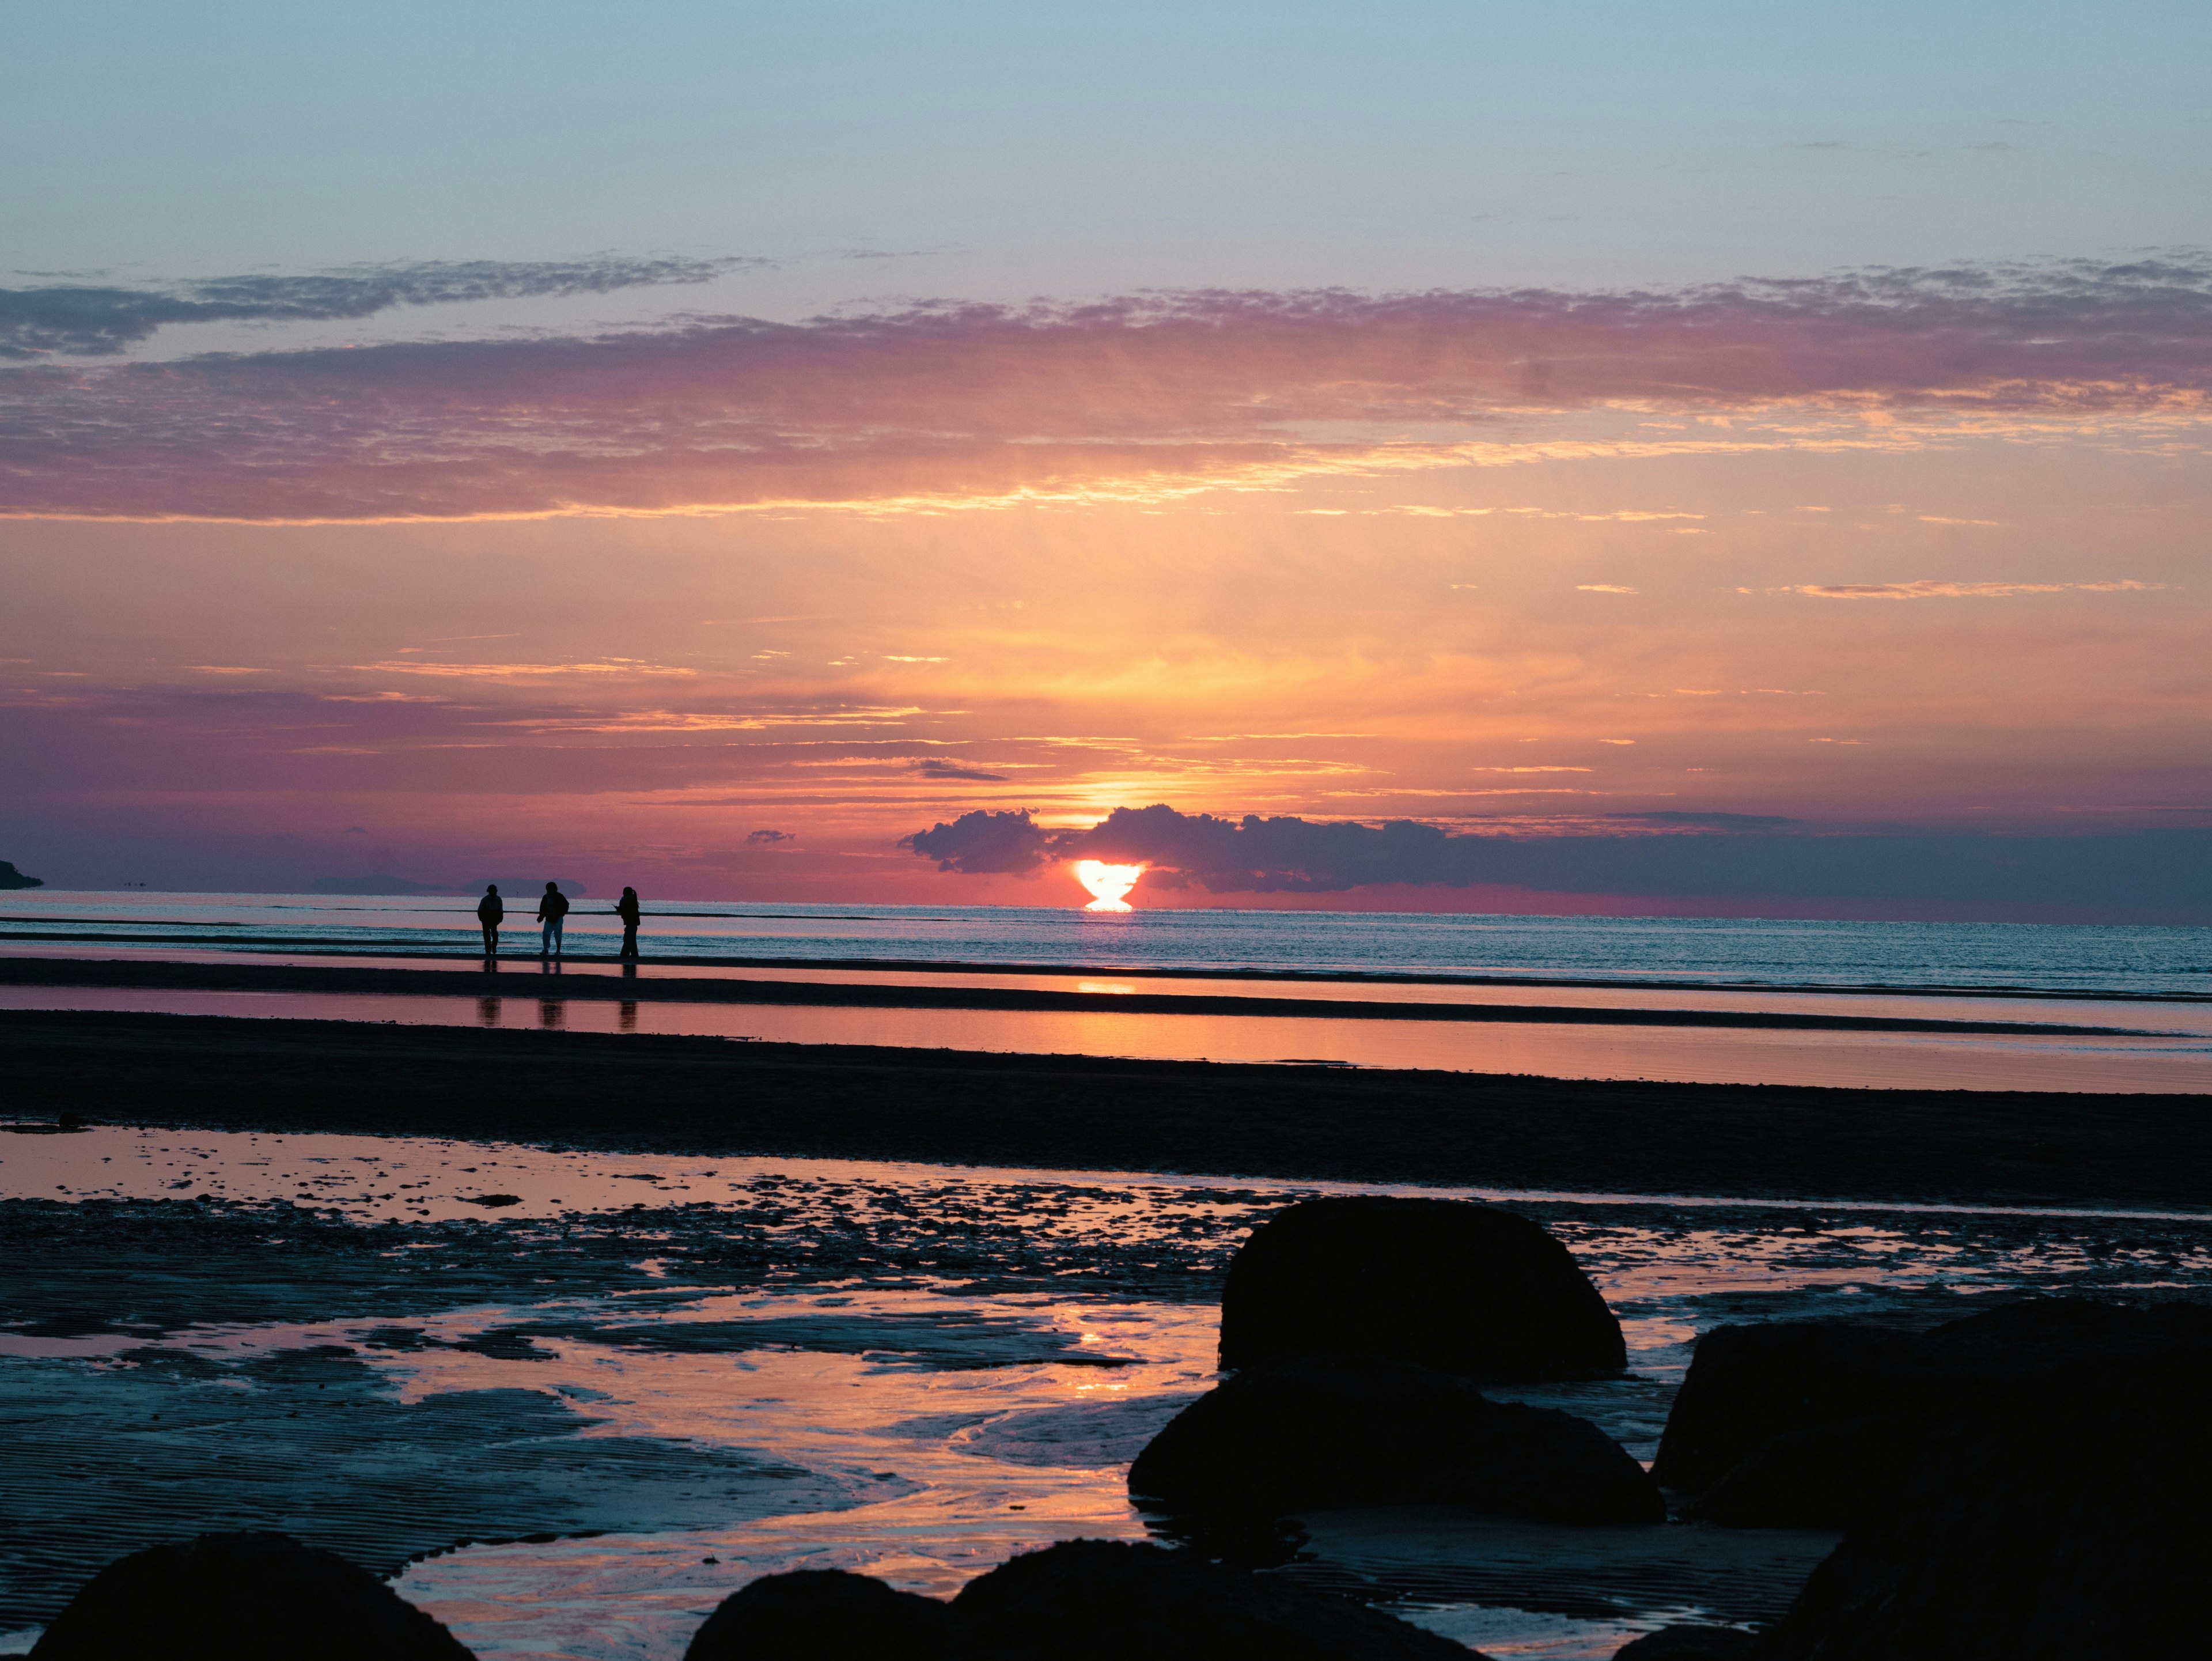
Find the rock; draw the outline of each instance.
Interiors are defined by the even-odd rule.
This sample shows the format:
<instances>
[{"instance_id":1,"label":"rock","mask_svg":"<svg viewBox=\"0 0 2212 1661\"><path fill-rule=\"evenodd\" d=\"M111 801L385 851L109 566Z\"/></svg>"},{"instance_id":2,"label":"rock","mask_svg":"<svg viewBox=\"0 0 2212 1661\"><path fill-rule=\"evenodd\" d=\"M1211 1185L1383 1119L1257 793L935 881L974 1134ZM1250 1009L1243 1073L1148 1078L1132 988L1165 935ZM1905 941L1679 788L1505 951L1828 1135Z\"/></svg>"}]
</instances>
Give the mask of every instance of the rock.
<instances>
[{"instance_id":1,"label":"rock","mask_svg":"<svg viewBox=\"0 0 2212 1661\"><path fill-rule=\"evenodd\" d=\"M1271 1514L1311 1508L1426 1503L1455 1505L1552 1522L1598 1524L1663 1522L1666 1506L1657 1487L1635 1460L1595 1425L1561 1411L1491 1402L1466 1380L1407 1363L1314 1357L1246 1369L1183 1410L1153 1439L1130 1468L1130 1491L1185 1511Z\"/></svg>"},{"instance_id":2,"label":"rock","mask_svg":"<svg viewBox=\"0 0 2212 1661\"><path fill-rule=\"evenodd\" d=\"M1922 1432L1910 1419L1891 1414L1784 1433L1756 1448L1680 1511L1684 1519L1732 1526L1815 1529L1847 1528L1877 1513L1890 1500L1921 1452Z\"/></svg>"},{"instance_id":3,"label":"rock","mask_svg":"<svg viewBox=\"0 0 2212 1661\"><path fill-rule=\"evenodd\" d=\"M951 1604L957 1661L1482 1661L1474 1652L1370 1607L1275 1578L1224 1569L1186 1553L1130 1542L1076 1539L1014 1558L965 1586Z\"/></svg>"},{"instance_id":4,"label":"rock","mask_svg":"<svg viewBox=\"0 0 2212 1661\"><path fill-rule=\"evenodd\" d=\"M82 1588L30 1652L40 1661L470 1661L470 1653L439 1621L408 1603L369 1573L332 1552L307 1547L281 1533L206 1534L185 1543L155 1546L108 1564Z\"/></svg>"},{"instance_id":5,"label":"rock","mask_svg":"<svg viewBox=\"0 0 2212 1661\"><path fill-rule=\"evenodd\" d=\"M1719 1326L1698 1338L1689 1371L1670 1412L1651 1473L1662 1485L1696 1493L1709 1487L1757 1449L1779 1436L1865 1414L1884 1381L1901 1375L1914 1340L1911 1334L1842 1319Z\"/></svg>"},{"instance_id":6,"label":"rock","mask_svg":"<svg viewBox=\"0 0 2212 1661\"><path fill-rule=\"evenodd\" d=\"M1653 1473L1662 1483L1698 1494L1685 1513L1699 1520L1746 1526L1852 1527L1888 1507L1930 1445L1969 1421L2172 1367L2212 1369L2212 1308L2172 1304L2143 1308L2071 1299L2035 1299L2008 1305L1919 1334L1833 1320L1720 1328L1702 1338L1664 1433Z\"/></svg>"},{"instance_id":7,"label":"rock","mask_svg":"<svg viewBox=\"0 0 2212 1661\"><path fill-rule=\"evenodd\" d=\"M1752 1633L1734 1628L1680 1624L1671 1625L1633 1640L1616 1652L1613 1661L1749 1661L1754 1652L1756 1636Z\"/></svg>"},{"instance_id":8,"label":"rock","mask_svg":"<svg viewBox=\"0 0 2212 1661\"><path fill-rule=\"evenodd\" d=\"M1626 1349L1618 1321L1564 1246L1528 1218L1502 1208L1465 1202L1365 1196L1309 1199L1276 1214L1254 1232L1232 1260L1222 1301L1220 1359L1224 1368L1243 1368L1298 1355L1338 1354L1411 1362L1486 1381L1537 1381L1606 1375L1626 1367Z\"/></svg>"},{"instance_id":9,"label":"rock","mask_svg":"<svg viewBox=\"0 0 2212 1661\"><path fill-rule=\"evenodd\" d=\"M882 1661L941 1661L948 1653L950 1615L947 1604L935 1599L898 1591L874 1578L835 1570L813 1570L772 1575L755 1580L721 1603L694 1636L685 1652L685 1661L848 1661L853 1657L882 1658Z\"/></svg>"},{"instance_id":10,"label":"rock","mask_svg":"<svg viewBox=\"0 0 2212 1661\"><path fill-rule=\"evenodd\" d=\"M2203 1565L2212 1552L2212 1430L2205 1424L2203 1377L2192 1363L2171 1359L2146 1365L2135 1377L2087 1384L2071 1380L2001 1412L1962 1417L1926 1441L1922 1457L1879 1516L1853 1529L1814 1573L1786 1616L1758 1646L1758 1661L2087 1661L2087 1658L2175 1657L2203 1652Z\"/></svg>"}]
</instances>

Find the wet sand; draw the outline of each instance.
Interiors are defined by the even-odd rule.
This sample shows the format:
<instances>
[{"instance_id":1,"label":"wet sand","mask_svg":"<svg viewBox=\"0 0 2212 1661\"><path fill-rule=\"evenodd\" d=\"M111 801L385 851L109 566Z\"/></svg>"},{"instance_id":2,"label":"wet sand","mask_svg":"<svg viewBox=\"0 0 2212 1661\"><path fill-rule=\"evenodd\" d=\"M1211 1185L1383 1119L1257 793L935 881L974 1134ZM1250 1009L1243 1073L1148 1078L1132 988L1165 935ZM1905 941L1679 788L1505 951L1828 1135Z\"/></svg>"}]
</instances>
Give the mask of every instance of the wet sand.
<instances>
[{"instance_id":1,"label":"wet sand","mask_svg":"<svg viewBox=\"0 0 2212 1661\"><path fill-rule=\"evenodd\" d=\"M2130 1037L2141 1028L2049 1021L1919 1018L1896 1013L1850 1014L1805 1010L1476 1003L1145 993L1131 989L1070 991L1024 987L706 977L696 974L666 979L595 975L542 977L522 990L528 995L562 1000L854 1007L870 1008L1202 1015L1241 1017L1739 1028L1826 1031L2057 1037ZM448 996L512 993L513 967L504 976L478 969L443 969L0 957L0 986ZM526 958L518 965L526 977L533 966Z\"/></svg>"},{"instance_id":2,"label":"wet sand","mask_svg":"<svg viewBox=\"0 0 2212 1661\"><path fill-rule=\"evenodd\" d=\"M18 1653L86 1574L122 1552L207 1527L283 1526L388 1573L489 1661L675 1661L712 1605L752 1576L802 1566L854 1567L940 1597L1015 1551L1075 1535L1143 1538L1151 1525L1124 1491L1127 1463L1167 1417L1212 1383L1221 1272L1251 1226L1312 1185L791 1159L694 1159L431 1139L113 1128L0 1138L0 1380L28 1455L0 1466L0 1652ZM2212 1269L2206 1221L1622 1198L1492 1195L1544 1221L1590 1275L1622 1320L1632 1370L1620 1378L1494 1389L1493 1395L1587 1416L1641 1458L1650 1458L1695 1335L1724 1321L1847 1314L1923 1325L2020 1294L2186 1296ZM1772 1620L1833 1536L1700 1526L1582 1529L1419 1506L1306 1513L1293 1576L1382 1601L1421 1625L1520 1661L1594 1661L1668 1619Z\"/></svg>"},{"instance_id":3,"label":"wet sand","mask_svg":"<svg viewBox=\"0 0 2212 1661\"><path fill-rule=\"evenodd\" d=\"M254 1130L466 1137L557 1147L707 1156L769 1154L1086 1171L1132 1171L1634 1193L2045 1206L2212 1208L2212 1116L2203 1096L1862 1090L1574 1080L1515 1076L762 1043L681 1037L64 1012L0 1013L9 1109L23 1116Z\"/></svg>"}]
</instances>

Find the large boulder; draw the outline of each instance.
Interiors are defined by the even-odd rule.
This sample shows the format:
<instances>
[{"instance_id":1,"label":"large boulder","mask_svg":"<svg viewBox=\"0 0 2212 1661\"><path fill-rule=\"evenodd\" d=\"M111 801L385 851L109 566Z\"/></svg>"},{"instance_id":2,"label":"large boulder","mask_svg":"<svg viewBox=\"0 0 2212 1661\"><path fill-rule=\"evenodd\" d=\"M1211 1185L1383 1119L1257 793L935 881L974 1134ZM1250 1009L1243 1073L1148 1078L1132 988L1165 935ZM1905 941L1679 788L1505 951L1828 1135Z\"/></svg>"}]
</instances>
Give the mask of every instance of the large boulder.
<instances>
[{"instance_id":1,"label":"large boulder","mask_svg":"<svg viewBox=\"0 0 2212 1661\"><path fill-rule=\"evenodd\" d=\"M950 1610L944 1602L898 1590L869 1576L834 1570L795 1571L758 1579L723 1601L695 1634L685 1653L685 1661L853 1661L853 1658L881 1658L881 1661L943 1661L949 1652Z\"/></svg>"},{"instance_id":2,"label":"large boulder","mask_svg":"<svg viewBox=\"0 0 2212 1661\"><path fill-rule=\"evenodd\" d=\"M1559 1523L1596 1524L1663 1522L1666 1508L1658 1488L1637 1462L1594 1424L1561 1411L1490 1401L1465 1379L1403 1362L1308 1358L1247 1368L1184 1409L1142 1451L1128 1473L1131 1493L1184 1512L1252 1515L1351 1506L1447 1504Z\"/></svg>"},{"instance_id":3,"label":"large boulder","mask_svg":"<svg viewBox=\"0 0 2212 1661\"><path fill-rule=\"evenodd\" d=\"M2169 1368L2212 1369L2212 1308L2177 1303L2142 1308L2070 1299L2033 1299L2002 1306L1919 1334L1838 1320L1722 1327L1701 1338L1663 1436L1653 1473L1662 1483L1696 1495L1685 1514L1701 1521L1750 1526L1850 1527L1882 1514L1925 1457L1930 1442L1974 1420Z\"/></svg>"},{"instance_id":4,"label":"large boulder","mask_svg":"<svg viewBox=\"0 0 2212 1661\"><path fill-rule=\"evenodd\" d=\"M1784 1433L1759 1445L1680 1510L1684 1519L1732 1526L1825 1530L1844 1528L1878 1513L1891 1500L1921 1453L1926 1428L1903 1415L1871 1416Z\"/></svg>"},{"instance_id":5,"label":"large boulder","mask_svg":"<svg viewBox=\"0 0 2212 1661\"><path fill-rule=\"evenodd\" d=\"M2204 1564L2212 1559L2212 1426L2207 1426L2205 1380L2195 1364L2170 1358L2090 1384L2071 1378L2000 1411L1962 1417L1929 1438L1890 1505L1850 1531L1755 1651L1759 1661L2059 1661L2203 1654Z\"/></svg>"},{"instance_id":6,"label":"large boulder","mask_svg":"<svg viewBox=\"0 0 2212 1661\"><path fill-rule=\"evenodd\" d=\"M1670 1411L1651 1473L1663 1486L1697 1494L1707 1488L1754 1451L1781 1436L1866 1415L1870 1401L1887 1404L1887 1387L1908 1368L1914 1335L1862 1323L1834 1319L1723 1325L1697 1338L1690 1368Z\"/></svg>"},{"instance_id":7,"label":"large boulder","mask_svg":"<svg viewBox=\"0 0 2212 1661\"><path fill-rule=\"evenodd\" d=\"M468 1661L471 1654L439 1621L408 1603L369 1573L332 1552L307 1547L281 1533L242 1532L204 1535L185 1543L156 1546L122 1558L95 1573L40 1639L31 1653L41 1661Z\"/></svg>"},{"instance_id":8,"label":"large boulder","mask_svg":"<svg viewBox=\"0 0 2212 1661\"><path fill-rule=\"evenodd\" d=\"M963 1587L951 1605L957 1661L1482 1661L1470 1650L1372 1608L1275 1578L1228 1570L1189 1553L1123 1542L1075 1539L1015 1558Z\"/></svg>"},{"instance_id":9,"label":"large boulder","mask_svg":"<svg viewBox=\"0 0 2212 1661\"><path fill-rule=\"evenodd\" d=\"M1360 1196L1301 1201L1269 1218L1241 1246L1230 1267L1222 1304L1220 1361L1231 1370L1303 1355L1336 1354L1411 1362L1483 1381L1535 1381L1602 1376L1625 1368L1626 1350L1619 1323L1564 1246L1532 1220L1503 1208L1459 1201Z\"/></svg>"}]
</instances>

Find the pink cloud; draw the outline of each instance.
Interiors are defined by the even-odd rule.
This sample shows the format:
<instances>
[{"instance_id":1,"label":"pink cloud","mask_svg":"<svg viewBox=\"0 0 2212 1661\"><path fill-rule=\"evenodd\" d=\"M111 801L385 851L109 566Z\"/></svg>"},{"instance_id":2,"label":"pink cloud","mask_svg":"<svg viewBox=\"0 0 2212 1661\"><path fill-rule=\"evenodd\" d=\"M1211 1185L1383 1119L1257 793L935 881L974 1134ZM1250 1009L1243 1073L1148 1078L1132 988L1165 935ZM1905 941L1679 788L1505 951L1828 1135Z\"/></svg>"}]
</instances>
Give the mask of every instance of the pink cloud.
<instances>
[{"instance_id":1,"label":"pink cloud","mask_svg":"<svg viewBox=\"0 0 2212 1661\"><path fill-rule=\"evenodd\" d=\"M50 365L0 371L0 513L23 515L337 521L613 512L713 511L757 506L1171 490L1343 468L1442 464L1516 414L1564 414L1607 403L1714 413L1795 401L1850 409L2072 418L2163 411L2197 416L2212 386L2212 261L2176 258L2129 265L1879 272L1671 292L1194 293L1025 308L951 304L784 326L738 319L611 337L416 344L70 369Z\"/></svg>"}]
</instances>

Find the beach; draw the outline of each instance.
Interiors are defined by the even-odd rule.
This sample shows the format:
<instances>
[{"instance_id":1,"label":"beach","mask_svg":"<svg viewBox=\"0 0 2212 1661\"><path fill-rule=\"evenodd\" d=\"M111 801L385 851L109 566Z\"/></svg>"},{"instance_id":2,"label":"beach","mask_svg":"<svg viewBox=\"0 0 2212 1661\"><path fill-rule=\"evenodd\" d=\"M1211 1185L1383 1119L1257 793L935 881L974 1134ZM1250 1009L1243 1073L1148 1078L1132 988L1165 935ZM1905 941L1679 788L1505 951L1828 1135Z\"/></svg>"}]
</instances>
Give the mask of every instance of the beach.
<instances>
[{"instance_id":1,"label":"beach","mask_svg":"<svg viewBox=\"0 0 2212 1661\"><path fill-rule=\"evenodd\" d=\"M18 1114L224 1129L488 1138L580 1147L698 1155L765 1154L1620 1192L2043 1205L2204 1207L2212 1201L2212 1119L2201 1096L1809 1090L1040 1056L623 1035L131 1014L1 1012Z\"/></svg>"},{"instance_id":2,"label":"beach","mask_svg":"<svg viewBox=\"0 0 2212 1661\"><path fill-rule=\"evenodd\" d=\"M0 955L0 1037L9 1059L0 1147L0 1246L19 1267L0 1305L0 1368L34 1457L0 1477L14 1543L0 1548L0 1653L22 1653L86 1575L143 1542L224 1527L278 1528L365 1564L489 1661L672 1661L719 1599L762 1574L836 1566L943 1598L1014 1554L1071 1537L1178 1540L1174 1519L1131 1503L1125 1472L1155 1433L1212 1385L1224 1271L1254 1226L1304 1197L1376 1193L1485 1202L1541 1221L1620 1315L1630 1364L1617 1378L1491 1388L1494 1400L1565 1409L1649 1463L1700 1335L1720 1324L1844 1314L1916 1330L2025 1294L2185 1300L2212 1275L2212 1123L2202 1088L2160 1089L2128 1067L2197 1068L2208 1043L2204 1001L2178 983L1828 986L1782 971L1755 983L1416 964L1391 971L993 962L974 930L930 961L838 960L807 938L747 958L726 935L631 972L596 953L488 967L434 935L115 939L79 928ZM1432 1506L1313 1510L1285 1518L1269 1573L1356 1597L1486 1654L1589 1661L1674 1621L1771 1623L1838 1536L1822 1528L1571 1527ZM2118 1081L2107 1089L2006 1087L2069 1078ZM1904 1077L1911 1087L1838 1086L1836 1077Z\"/></svg>"}]
</instances>

